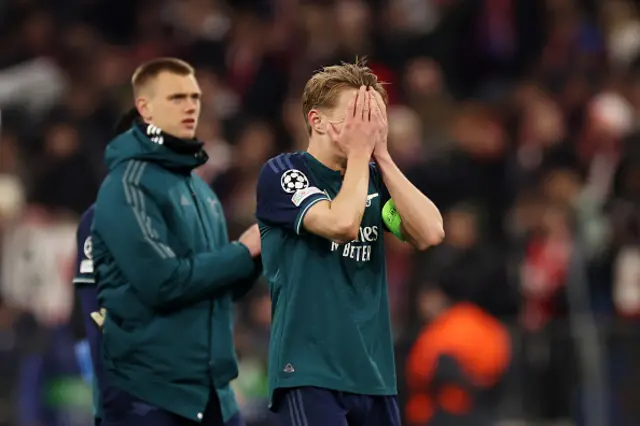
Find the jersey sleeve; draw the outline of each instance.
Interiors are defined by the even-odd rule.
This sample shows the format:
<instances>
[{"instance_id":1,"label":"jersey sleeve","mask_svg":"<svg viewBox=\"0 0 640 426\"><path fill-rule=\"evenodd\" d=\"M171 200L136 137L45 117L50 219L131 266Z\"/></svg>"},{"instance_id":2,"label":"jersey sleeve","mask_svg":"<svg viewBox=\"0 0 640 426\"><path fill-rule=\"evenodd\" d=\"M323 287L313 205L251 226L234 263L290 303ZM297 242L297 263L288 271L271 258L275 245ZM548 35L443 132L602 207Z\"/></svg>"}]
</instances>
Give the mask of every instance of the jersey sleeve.
<instances>
[{"instance_id":1,"label":"jersey sleeve","mask_svg":"<svg viewBox=\"0 0 640 426\"><path fill-rule=\"evenodd\" d=\"M389 192L383 180L379 169L375 163L370 163L370 175L374 182L380 197L381 214L382 214L382 210L387 202L391 199ZM384 222L383 223L384 228L387 232L389 230Z\"/></svg>"},{"instance_id":2,"label":"jersey sleeve","mask_svg":"<svg viewBox=\"0 0 640 426\"><path fill-rule=\"evenodd\" d=\"M256 218L265 225L282 228L300 234L303 228L304 217L311 207L320 201L329 200L328 196L317 184L305 164L303 159L285 154L269 160L263 167L259 176L257 188L257 201Z\"/></svg>"},{"instance_id":3,"label":"jersey sleeve","mask_svg":"<svg viewBox=\"0 0 640 426\"><path fill-rule=\"evenodd\" d=\"M77 256L74 277L72 282L76 285L95 285L94 274L94 268L92 256L91 229L93 218L93 208L90 208L82 217L78 228L76 237L77 241Z\"/></svg>"}]
</instances>

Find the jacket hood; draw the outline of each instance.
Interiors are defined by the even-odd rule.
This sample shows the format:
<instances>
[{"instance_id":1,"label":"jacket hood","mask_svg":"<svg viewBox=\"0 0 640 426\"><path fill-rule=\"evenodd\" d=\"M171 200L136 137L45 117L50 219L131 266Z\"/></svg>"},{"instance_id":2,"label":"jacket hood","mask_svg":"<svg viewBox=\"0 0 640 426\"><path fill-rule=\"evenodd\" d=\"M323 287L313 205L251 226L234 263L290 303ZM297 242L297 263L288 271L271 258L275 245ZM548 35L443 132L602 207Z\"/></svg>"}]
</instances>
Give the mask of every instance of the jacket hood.
<instances>
[{"instance_id":1,"label":"jacket hood","mask_svg":"<svg viewBox=\"0 0 640 426\"><path fill-rule=\"evenodd\" d=\"M194 169L204 164L208 159L202 143L196 140L183 140L167 134L154 125L136 122L130 129L119 135L108 144L105 153L105 161L108 169L112 170L121 163L133 159L156 163L162 167L170 170L185 173L189 173Z\"/></svg>"}]
</instances>

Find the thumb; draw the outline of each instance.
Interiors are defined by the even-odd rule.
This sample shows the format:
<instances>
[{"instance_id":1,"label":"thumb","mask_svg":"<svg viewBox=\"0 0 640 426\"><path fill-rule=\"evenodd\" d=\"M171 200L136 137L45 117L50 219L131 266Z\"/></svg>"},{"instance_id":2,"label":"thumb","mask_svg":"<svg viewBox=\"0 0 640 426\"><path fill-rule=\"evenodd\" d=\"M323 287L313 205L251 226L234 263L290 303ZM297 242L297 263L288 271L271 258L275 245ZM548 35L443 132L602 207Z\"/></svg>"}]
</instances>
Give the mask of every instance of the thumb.
<instances>
[{"instance_id":1,"label":"thumb","mask_svg":"<svg viewBox=\"0 0 640 426\"><path fill-rule=\"evenodd\" d=\"M327 133L332 141L332 142L336 142L338 140L339 136L339 134L335 127L333 123L328 123L327 128L326 126Z\"/></svg>"},{"instance_id":2,"label":"thumb","mask_svg":"<svg viewBox=\"0 0 640 426\"><path fill-rule=\"evenodd\" d=\"M90 315L95 324L101 329L104 323L104 316L97 312L92 312Z\"/></svg>"}]
</instances>

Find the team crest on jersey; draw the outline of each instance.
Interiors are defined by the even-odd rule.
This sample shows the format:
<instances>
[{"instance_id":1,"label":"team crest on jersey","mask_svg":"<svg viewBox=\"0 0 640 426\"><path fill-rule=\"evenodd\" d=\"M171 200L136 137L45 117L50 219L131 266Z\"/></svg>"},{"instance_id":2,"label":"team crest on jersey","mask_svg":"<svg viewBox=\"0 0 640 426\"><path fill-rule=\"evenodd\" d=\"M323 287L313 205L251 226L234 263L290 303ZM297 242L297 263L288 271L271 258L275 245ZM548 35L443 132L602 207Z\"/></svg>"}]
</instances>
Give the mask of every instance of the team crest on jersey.
<instances>
[{"instance_id":1,"label":"team crest on jersey","mask_svg":"<svg viewBox=\"0 0 640 426\"><path fill-rule=\"evenodd\" d=\"M82 260L80 264L80 273L86 273L90 274L94 272L92 257L92 244L91 237L87 237L84 243L83 248L85 259Z\"/></svg>"},{"instance_id":2,"label":"team crest on jersey","mask_svg":"<svg viewBox=\"0 0 640 426\"><path fill-rule=\"evenodd\" d=\"M373 193L375 194L370 194L367 196L366 203L366 207L370 207L372 205L372 201L380 195L377 193Z\"/></svg>"},{"instance_id":3,"label":"team crest on jersey","mask_svg":"<svg viewBox=\"0 0 640 426\"><path fill-rule=\"evenodd\" d=\"M281 186L284 191L288 193L292 194L296 192L309 186L309 182L305 174L298 170L294 169L289 169L282 174L281 179Z\"/></svg>"}]
</instances>

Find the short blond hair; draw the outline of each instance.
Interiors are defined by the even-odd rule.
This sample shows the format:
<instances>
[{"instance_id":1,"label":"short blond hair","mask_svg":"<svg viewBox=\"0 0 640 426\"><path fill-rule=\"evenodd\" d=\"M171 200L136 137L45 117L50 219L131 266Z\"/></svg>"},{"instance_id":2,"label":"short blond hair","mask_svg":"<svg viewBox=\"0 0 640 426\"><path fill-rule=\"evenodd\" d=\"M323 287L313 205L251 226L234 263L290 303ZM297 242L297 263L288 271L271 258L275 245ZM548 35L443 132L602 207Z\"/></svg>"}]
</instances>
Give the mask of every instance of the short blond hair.
<instances>
[{"instance_id":1,"label":"short blond hair","mask_svg":"<svg viewBox=\"0 0 640 426\"><path fill-rule=\"evenodd\" d=\"M338 65L324 67L318 71L309 79L304 88L302 98L303 112L306 125L310 134L311 127L308 121L308 113L315 108L330 108L334 107L339 94L342 89L349 88L353 88L357 89L362 85L373 88L381 95L385 103L388 104L388 96L383 84L373 72L366 64L365 60L356 60L356 63L342 63Z\"/></svg>"},{"instance_id":2,"label":"short blond hair","mask_svg":"<svg viewBox=\"0 0 640 426\"><path fill-rule=\"evenodd\" d=\"M194 75L195 71L191 65L184 61L177 58L167 57L162 57L151 60L140 65L135 71L131 80L132 89L135 97L139 93L140 89L163 72L167 72L183 76Z\"/></svg>"}]
</instances>

